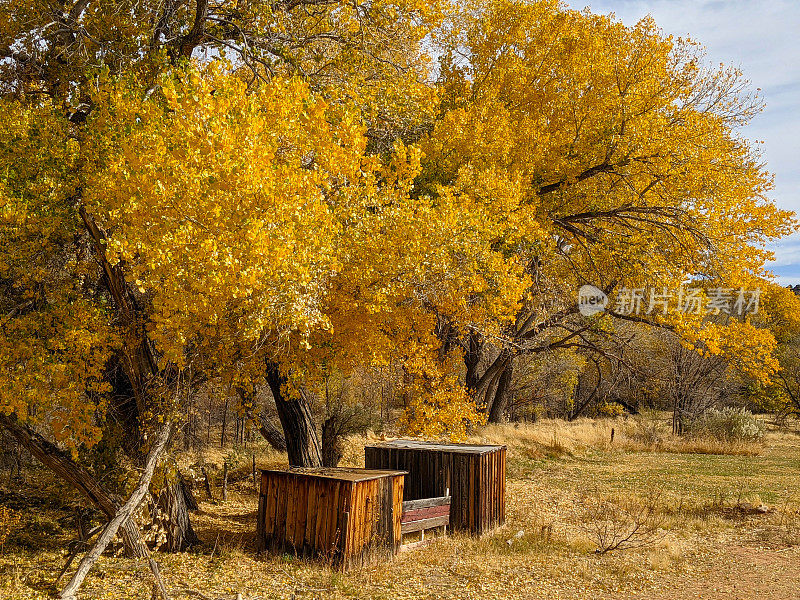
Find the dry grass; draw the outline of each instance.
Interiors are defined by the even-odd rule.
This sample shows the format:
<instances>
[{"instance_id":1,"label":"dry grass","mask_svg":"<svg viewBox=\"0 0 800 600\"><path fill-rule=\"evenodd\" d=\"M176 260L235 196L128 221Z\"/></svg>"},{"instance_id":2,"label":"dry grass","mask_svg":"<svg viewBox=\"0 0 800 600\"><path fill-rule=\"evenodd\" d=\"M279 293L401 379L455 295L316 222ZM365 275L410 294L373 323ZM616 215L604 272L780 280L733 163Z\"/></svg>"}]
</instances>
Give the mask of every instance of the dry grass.
<instances>
[{"instance_id":1,"label":"dry grass","mask_svg":"<svg viewBox=\"0 0 800 600\"><path fill-rule=\"evenodd\" d=\"M628 436L623 434L623 438L619 441L619 447L626 450L636 452L659 452L683 454L734 455L743 456L754 456L760 454L763 449L763 445L759 443L739 442L724 441L712 438L696 436L688 437L671 436L653 443L644 441L635 436Z\"/></svg>"},{"instance_id":2,"label":"dry grass","mask_svg":"<svg viewBox=\"0 0 800 600\"><path fill-rule=\"evenodd\" d=\"M590 448L605 449L609 448L612 428L618 425L616 420L603 420L581 419L571 422L552 419L547 419L531 423L500 425L492 424L482 428L479 434L472 436L471 441L507 445L511 454L521 452L537 458L551 458L580 453Z\"/></svg>"},{"instance_id":3,"label":"dry grass","mask_svg":"<svg viewBox=\"0 0 800 600\"><path fill-rule=\"evenodd\" d=\"M669 417L664 413L652 415L600 420L582 418L573 422L551 419L542 420L534 423L507 425L490 425L482 429L480 434L472 437L472 441L485 440L491 443L504 444L533 459L552 458L584 452L590 449L605 451L617 450L635 452L663 452L685 454L744 455L758 455L763 449L762 443L727 442L715 439L692 436L675 436L670 432Z\"/></svg>"},{"instance_id":4,"label":"dry grass","mask_svg":"<svg viewBox=\"0 0 800 600\"><path fill-rule=\"evenodd\" d=\"M323 562L303 562L291 556L256 557L252 550L257 499L249 475L254 450L259 467L285 465L284 458L261 446L233 453L216 451L181 457L182 468L202 462L219 466L228 459L235 474L227 503L220 502L218 488L213 502L203 501L193 521L204 543L199 549L180 555L157 554L168 586L176 599L205 597L219 599L291 598L300 599L460 599L646 597L656 590L683 589L683 582L708 579L719 569L735 567L736 561L729 553L730 548L770 547L789 557L800 538L800 486L796 466L800 456L800 436L773 431L768 434L760 455L659 452L632 445L622 420L572 422L545 421L523 426L491 426L476 434L471 440L506 444L509 448L508 510L506 526L478 540L464 536L444 537L417 551L403 554L388 563L347 573L334 572ZM64 560L63 550L72 533L68 502L45 501L53 489L32 485L17 491L30 500L16 505L26 527L22 533L12 534L0 559L0 599L48 598L51 584ZM612 505L629 506L647 498L655 488L659 491L657 512L665 537L642 547L595 556L595 545L586 532L586 515L580 499L595 491ZM105 556L87 581L84 598L120 599L149 597L150 581L145 564ZM345 449L345 464L363 465L363 445L372 438L350 438ZM764 514L741 509L763 503L769 508Z\"/></svg>"}]
</instances>

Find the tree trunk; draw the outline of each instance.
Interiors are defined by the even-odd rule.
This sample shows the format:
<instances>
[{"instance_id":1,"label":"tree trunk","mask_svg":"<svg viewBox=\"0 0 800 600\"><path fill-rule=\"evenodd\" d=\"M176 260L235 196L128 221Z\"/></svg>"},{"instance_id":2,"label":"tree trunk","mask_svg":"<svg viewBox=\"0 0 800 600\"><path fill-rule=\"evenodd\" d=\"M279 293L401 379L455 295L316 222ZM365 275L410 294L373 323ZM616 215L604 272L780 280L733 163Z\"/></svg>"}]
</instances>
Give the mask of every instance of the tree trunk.
<instances>
[{"instance_id":1,"label":"tree trunk","mask_svg":"<svg viewBox=\"0 0 800 600\"><path fill-rule=\"evenodd\" d=\"M269 421L264 414L257 411L251 393L241 387L237 387L236 390L240 398L240 403L247 413L249 419L258 424L259 432L270 445L276 450L280 452L287 452L286 440L282 432Z\"/></svg>"},{"instance_id":2,"label":"tree trunk","mask_svg":"<svg viewBox=\"0 0 800 600\"><path fill-rule=\"evenodd\" d=\"M482 398L484 400L483 404L486 404L487 400L491 398L491 394L487 394L490 390L490 388L496 385L502 372L513 359L513 356L510 351L506 349L502 349L497 357L489 366L483 374L478 380L473 390L473 398L479 406Z\"/></svg>"},{"instance_id":3,"label":"tree trunk","mask_svg":"<svg viewBox=\"0 0 800 600\"><path fill-rule=\"evenodd\" d=\"M322 428L322 465L326 467L337 467L343 456L341 438L338 429L336 416L334 414L324 421Z\"/></svg>"},{"instance_id":4,"label":"tree trunk","mask_svg":"<svg viewBox=\"0 0 800 600\"><path fill-rule=\"evenodd\" d=\"M139 456L143 445L140 428L140 411L136 399L137 395L131 384L128 373L124 366L126 359L121 351L114 354L106 365L104 373L104 380L110 384L109 405L110 421L119 424L122 449L130 456L134 457Z\"/></svg>"},{"instance_id":5,"label":"tree trunk","mask_svg":"<svg viewBox=\"0 0 800 600\"><path fill-rule=\"evenodd\" d=\"M86 469L74 462L69 455L28 427L17 422L16 417L0 413L0 425L47 468L77 489L98 509L104 513L110 520L117 514L118 506L115 500ZM121 535L127 556L140 558L148 555L147 548L135 523L130 519L121 524Z\"/></svg>"},{"instance_id":6,"label":"tree trunk","mask_svg":"<svg viewBox=\"0 0 800 600\"><path fill-rule=\"evenodd\" d=\"M200 541L191 524L183 483L179 478L177 481L166 485L159 495L158 500L159 505L168 517L166 522L167 548L170 552L181 552L192 546L197 545Z\"/></svg>"},{"instance_id":7,"label":"tree trunk","mask_svg":"<svg viewBox=\"0 0 800 600\"><path fill-rule=\"evenodd\" d=\"M120 325L128 330L124 347L124 356L119 364L127 378L140 415L146 410L148 402L148 384L154 375L159 375L160 371L146 329L147 320L136 298L126 282L123 263L111 264L106 255L106 236L83 205L78 211L93 241L97 259L104 271L104 281L107 289L113 299Z\"/></svg>"},{"instance_id":8,"label":"tree trunk","mask_svg":"<svg viewBox=\"0 0 800 600\"><path fill-rule=\"evenodd\" d=\"M190 522L188 510L197 510L197 503L179 471L176 480L166 484L158 495L158 502L168 519L166 524L167 540L166 548L170 551L182 551L199 542ZM136 463L141 464L144 458L141 453L141 432L139 427L140 417L139 406L136 402L130 380L126 370L116 365L113 372L112 387L115 400L114 409L118 415L124 410L124 426L122 434L123 446L128 454ZM191 416L188 402L186 403L187 419L184 430L184 444L191 439Z\"/></svg>"},{"instance_id":9,"label":"tree trunk","mask_svg":"<svg viewBox=\"0 0 800 600\"><path fill-rule=\"evenodd\" d=\"M274 449L280 452L287 452L287 446L285 438L281 430L276 427L266 419L263 415L259 415L258 418L259 428L259 432Z\"/></svg>"},{"instance_id":10,"label":"tree trunk","mask_svg":"<svg viewBox=\"0 0 800 600\"><path fill-rule=\"evenodd\" d=\"M188 484L180 471L177 472L178 480L178 484L180 487L183 494L187 510L192 511L199 510L199 506L191 488L189 484Z\"/></svg>"},{"instance_id":11,"label":"tree trunk","mask_svg":"<svg viewBox=\"0 0 800 600\"><path fill-rule=\"evenodd\" d=\"M602 372L598 362L593 362L597 370L597 381L591 392L586 398L576 404L573 405L567 417L567 421L574 421L581 416L586 409L593 403L599 394L602 381ZM576 398L580 397L580 391L582 387L580 378L576 387L574 396Z\"/></svg>"},{"instance_id":12,"label":"tree trunk","mask_svg":"<svg viewBox=\"0 0 800 600\"><path fill-rule=\"evenodd\" d=\"M117 400L120 406L124 405L126 449L131 457L139 464L143 461L140 451L141 432L139 427L142 415L151 407L150 384L155 377L167 382L175 381L178 371L170 364L164 370L159 367L146 327L147 320L146 315L126 281L123 263L111 264L106 255L106 236L83 205L78 211L93 241L96 257L104 272L104 283L113 300L120 327L126 331L124 348L114 361L116 377L112 382L115 392L119 392ZM175 484L166 488L166 495L175 499L175 506L166 512L177 519L169 528L179 541L178 546L183 546L183 540L195 540L196 536L191 528L182 489L172 489ZM179 528L187 528L180 534Z\"/></svg>"},{"instance_id":13,"label":"tree trunk","mask_svg":"<svg viewBox=\"0 0 800 600\"><path fill-rule=\"evenodd\" d=\"M475 392L479 381L478 370L483 350L483 346L479 334L473 332L469 335L468 342L468 347L464 354L464 361L466 369L465 384L466 388L471 392Z\"/></svg>"},{"instance_id":14,"label":"tree trunk","mask_svg":"<svg viewBox=\"0 0 800 600\"><path fill-rule=\"evenodd\" d=\"M440 345L438 355L439 360L442 361L448 356L453 346L458 343L458 331L449 320L439 317L437 320L437 324L435 330L437 337L440 341Z\"/></svg>"},{"instance_id":15,"label":"tree trunk","mask_svg":"<svg viewBox=\"0 0 800 600\"><path fill-rule=\"evenodd\" d=\"M322 465L322 460L320 444L309 406L305 396L301 393L294 397L289 398L285 396L282 389L286 382L286 377L280 373L279 365L268 361L266 371L267 381L274 397L278 415L282 425L287 448L289 462L290 466L311 467L318 467Z\"/></svg>"},{"instance_id":16,"label":"tree trunk","mask_svg":"<svg viewBox=\"0 0 800 600\"><path fill-rule=\"evenodd\" d=\"M504 368L499 378L499 382L492 398L488 399L488 422L493 423L500 423L506 421L506 411L512 392L513 370L513 359L511 359Z\"/></svg>"},{"instance_id":17,"label":"tree trunk","mask_svg":"<svg viewBox=\"0 0 800 600\"><path fill-rule=\"evenodd\" d=\"M683 401L680 397L676 397L674 401L673 410L672 428L675 435L683 435L685 423L683 405Z\"/></svg>"},{"instance_id":18,"label":"tree trunk","mask_svg":"<svg viewBox=\"0 0 800 600\"><path fill-rule=\"evenodd\" d=\"M225 437L227 421L228 399L226 399L223 410L221 430L220 447L223 448L225 444Z\"/></svg>"},{"instance_id":19,"label":"tree trunk","mask_svg":"<svg viewBox=\"0 0 800 600\"><path fill-rule=\"evenodd\" d=\"M490 380L489 379L482 396L475 396L476 407L488 416L495 399L501 376L504 371L498 371Z\"/></svg>"},{"instance_id":20,"label":"tree trunk","mask_svg":"<svg viewBox=\"0 0 800 600\"><path fill-rule=\"evenodd\" d=\"M201 471L203 475L206 494L209 501L213 501L213 498L210 481L209 477L208 472L205 466L201 466Z\"/></svg>"}]
</instances>

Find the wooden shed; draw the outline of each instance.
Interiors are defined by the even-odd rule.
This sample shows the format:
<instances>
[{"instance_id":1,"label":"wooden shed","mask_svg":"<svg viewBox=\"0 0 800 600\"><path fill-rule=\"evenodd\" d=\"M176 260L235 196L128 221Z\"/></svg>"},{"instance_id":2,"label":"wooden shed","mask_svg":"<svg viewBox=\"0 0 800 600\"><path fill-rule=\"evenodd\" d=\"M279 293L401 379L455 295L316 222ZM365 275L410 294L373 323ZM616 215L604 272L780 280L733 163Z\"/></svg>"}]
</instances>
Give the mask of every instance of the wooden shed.
<instances>
[{"instance_id":1,"label":"wooden shed","mask_svg":"<svg viewBox=\"0 0 800 600\"><path fill-rule=\"evenodd\" d=\"M257 529L258 551L288 552L305 557L320 557L344 568L366 564L396 554L400 546L404 471L343 468L294 468L287 470L262 470Z\"/></svg>"},{"instance_id":2,"label":"wooden shed","mask_svg":"<svg viewBox=\"0 0 800 600\"><path fill-rule=\"evenodd\" d=\"M407 471L404 488L404 501L451 495L450 528L455 531L465 531L478 535L491 531L505 522L506 446L492 445L441 444L410 440L394 440L365 447L365 466L369 469L399 469Z\"/></svg>"}]
</instances>

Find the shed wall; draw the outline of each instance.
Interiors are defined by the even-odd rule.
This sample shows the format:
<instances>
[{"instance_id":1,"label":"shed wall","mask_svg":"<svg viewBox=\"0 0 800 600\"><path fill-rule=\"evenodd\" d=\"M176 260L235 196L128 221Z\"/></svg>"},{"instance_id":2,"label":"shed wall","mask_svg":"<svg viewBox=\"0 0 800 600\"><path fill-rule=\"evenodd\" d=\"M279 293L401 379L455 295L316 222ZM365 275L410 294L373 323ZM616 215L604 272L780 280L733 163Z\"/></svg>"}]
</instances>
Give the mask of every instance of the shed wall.
<instances>
[{"instance_id":1,"label":"shed wall","mask_svg":"<svg viewBox=\"0 0 800 600\"><path fill-rule=\"evenodd\" d=\"M365 468L384 469L400 469L408 471L404 487L404 500L413 500L447 495L448 490L451 497L451 508L450 525L453 530L467 531L479 535L492 530L505 521L505 485L506 447L492 447L483 452L469 451L459 452L452 444L438 450L436 444L431 444L428 449L417 443L415 448L384 446L369 446L365 448Z\"/></svg>"},{"instance_id":2,"label":"shed wall","mask_svg":"<svg viewBox=\"0 0 800 600\"><path fill-rule=\"evenodd\" d=\"M277 471L262 471L257 527L258 549L273 552L290 552L302 557L320 557L334 564L347 567L369 563L396 553L400 544L400 519L402 511L403 475L396 475L357 481L314 476L309 474Z\"/></svg>"}]
</instances>

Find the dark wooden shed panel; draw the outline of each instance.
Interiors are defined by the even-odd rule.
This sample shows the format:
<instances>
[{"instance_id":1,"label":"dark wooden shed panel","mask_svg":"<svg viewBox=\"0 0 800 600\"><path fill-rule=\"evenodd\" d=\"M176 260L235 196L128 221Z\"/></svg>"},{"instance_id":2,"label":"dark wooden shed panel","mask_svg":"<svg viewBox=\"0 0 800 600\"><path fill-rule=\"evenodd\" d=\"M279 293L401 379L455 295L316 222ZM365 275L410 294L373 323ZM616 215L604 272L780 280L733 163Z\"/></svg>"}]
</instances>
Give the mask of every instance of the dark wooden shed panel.
<instances>
[{"instance_id":1,"label":"dark wooden shed panel","mask_svg":"<svg viewBox=\"0 0 800 600\"><path fill-rule=\"evenodd\" d=\"M479 535L492 530L505 521L505 489L506 447L493 445L440 444L408 440L396 440L365 447L365 467L375 469L400 469L408 471L404 487L404 501L449 495L451 499L450 526L454 530L468 531Z\"/></svg>"}]
</instances>

